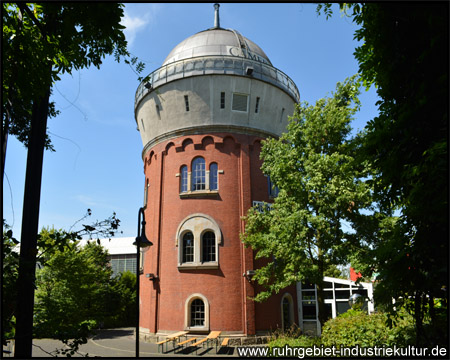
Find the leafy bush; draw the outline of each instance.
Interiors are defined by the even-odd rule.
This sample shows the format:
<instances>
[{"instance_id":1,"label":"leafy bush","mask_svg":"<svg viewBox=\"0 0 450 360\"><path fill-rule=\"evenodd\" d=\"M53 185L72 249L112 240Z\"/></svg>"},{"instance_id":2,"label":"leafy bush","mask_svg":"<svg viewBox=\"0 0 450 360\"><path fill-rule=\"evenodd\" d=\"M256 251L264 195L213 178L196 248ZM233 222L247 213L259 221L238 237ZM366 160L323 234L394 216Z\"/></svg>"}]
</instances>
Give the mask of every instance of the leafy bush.
<instances>
[{"instance_id":1,"label":"leafy bush","mask_svg":"<svg viewBox=\"0 0 450 360\"><path fill-rule=\"evenodd\" d=\"M285 331L278 329L272 333L268 345L270 348L277 347L283 347L287 345L291 347L312 347L313 345L320 346L320 338L316 337L310 337L302 334L301 330L294 324L289 330Z\"/></svg>"},{"instance_id":2,"label":"leafy bush","mask_svg":"<svg viewBox=\"0 0 450 360\"><path fill-rule=\"evenodd\" d=\"M403 312L391 328L387 324L387 315L383 313L378 313L369 315L362 311L352 309L337 317L326 322L323 328L321 340L324 346L342 346L349 347L359 345L360 347L389 346L395 345L400 346L412 345L414 343L415 335L413 320L410 315Z\"/></svg>"},{"instance_id":3,"label":"leafy bush","mask_svg":"<svg viewBox=\"0 0 450 360\"><path fill-rule=\"evenodd\" d=\"M122 273L117 277L113 279L113 283L112 288L114 296L109 300L115 309L115 311L107 318L105 320L103 326L107 328L133 326L136 324L136 275L129 271L127 271Z\"/></svg>"}]
</instances>

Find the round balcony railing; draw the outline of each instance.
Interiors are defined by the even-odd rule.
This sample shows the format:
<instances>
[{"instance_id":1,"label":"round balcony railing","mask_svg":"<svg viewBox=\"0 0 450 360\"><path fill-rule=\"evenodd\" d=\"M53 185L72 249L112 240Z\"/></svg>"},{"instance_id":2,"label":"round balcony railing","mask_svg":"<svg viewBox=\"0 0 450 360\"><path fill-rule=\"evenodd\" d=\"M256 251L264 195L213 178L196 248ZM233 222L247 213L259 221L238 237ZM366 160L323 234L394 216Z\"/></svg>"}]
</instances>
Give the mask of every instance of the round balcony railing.
<instances>
[{"instance_id":1,"label":"round balcony railing","mask_svg":"<svg viewBox=\"0 0 450 360\"><path fill-rule=\"evenodd\" d=\"M293 98L297 104L300 100L299 90L293 81L283 72L269 65L257 61L230 56L202 56L183 60L165 65L157 69L148 75L147 79L141 82L137 89L135 97L135 109L140 101L146 94L162 85L175 80L187 77L214 74L226 74L250 77L273 84L286 92ZM247 74L247 70L250 66L253 70L250 76Z\"/></svg>"}]
</instances>

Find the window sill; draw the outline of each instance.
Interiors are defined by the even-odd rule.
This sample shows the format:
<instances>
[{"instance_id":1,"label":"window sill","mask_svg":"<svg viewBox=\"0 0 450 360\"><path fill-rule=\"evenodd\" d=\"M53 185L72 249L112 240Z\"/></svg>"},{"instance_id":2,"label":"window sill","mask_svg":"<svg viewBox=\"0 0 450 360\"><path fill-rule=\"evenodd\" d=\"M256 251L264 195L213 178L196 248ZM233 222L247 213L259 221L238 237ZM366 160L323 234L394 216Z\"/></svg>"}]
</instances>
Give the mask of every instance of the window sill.
<instances>
[{"instance_id":1,"label":"window sill","mask_svg":"<svg viewBox=\"0 0 450 360\"><path fill-rule=\"evenodd\" d=\"M203 327L195 326L191 326L193 327L187 327L183 330L193 333L198 333L209 332L209 328L205 326Z\"/></svg>"},{"instance_id":2,"label":"window sill","mask_svg":"<svg viewBox=\"0 0 450 360\"><path fill-rule=\"evenodd\" d=\"M182 270L209 269L217 269L220 267L219 266L218 262L208 262L204 263L186 263L178 264L178 270Z\"/></svg>"},{"instance_id":3,"label":"window sill","mask_svg":"<svg viewBox=\"0 0 450 360\"><path fill-rule=\"evenodd\" d=\"M191 191L183 192L179 194L181 198L199 197L210 196L217 196L218 194L218 190L199 190L195 191Z\"/></svg>"}]
</instances>

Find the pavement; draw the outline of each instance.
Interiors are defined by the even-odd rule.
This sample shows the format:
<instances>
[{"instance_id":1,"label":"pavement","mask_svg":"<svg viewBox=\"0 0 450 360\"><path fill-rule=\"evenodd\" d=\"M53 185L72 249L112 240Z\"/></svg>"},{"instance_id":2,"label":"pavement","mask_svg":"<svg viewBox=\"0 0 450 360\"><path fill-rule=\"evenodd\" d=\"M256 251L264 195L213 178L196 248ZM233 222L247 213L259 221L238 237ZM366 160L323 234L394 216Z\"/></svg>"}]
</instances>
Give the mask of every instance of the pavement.
<instances>
[{"instance_id":1,"label":"pavement","mask_svg":"<svg viewBox=\"0 0 450 360\"><path fill-rule=\"evenodd\" d=\"M78 353L74 354L73 357L83 357L87 355L89 357L113 357L132 358L136 357L135 349L136 345L134 333L134 328L122 328L118 329L110 329L96 330L97 334L90 338L87 343L80 346ZM219 350L217 354L214 346L201 348L197 348L197 354L195 348L191 347L183 350L179 349L175 349L176 353L170 344L166 353L162 354L157 344L140 341L139 346L139 357L145 358L164 357L198 357L202 356L211 357L220 357L237 356L235 347L229 347ZM52 339L35 339L33 342L33 348L32 357L55 357L57 349L62 349L66 346L60 341ZM65 357L65 355L57 355L60 357Z\"/></svg>"}]
</instances>

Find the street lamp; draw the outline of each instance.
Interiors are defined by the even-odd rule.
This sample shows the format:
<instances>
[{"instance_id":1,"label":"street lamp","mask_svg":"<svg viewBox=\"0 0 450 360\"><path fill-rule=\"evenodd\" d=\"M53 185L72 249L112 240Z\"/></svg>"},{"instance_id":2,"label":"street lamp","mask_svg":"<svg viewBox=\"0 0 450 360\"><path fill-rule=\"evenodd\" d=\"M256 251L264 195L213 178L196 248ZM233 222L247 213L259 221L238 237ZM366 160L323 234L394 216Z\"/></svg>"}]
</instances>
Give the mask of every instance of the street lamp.
<instances>
[{"instance_id":1,"label":"street lamp","mask_svg":"<svg viewBox=\"0 0 450 360\"><path fill-rule=\"evenodd\" d=\"M136 287L137 291L136 306L137 311L136 330L136 357L139 358L139 332L140 310L140 248L150 247L154 244L148 240L145 235L145 219L144 210L141 206L138 213L138 227L136 241L132 244L137 246L136 271ZM141 220L141 213L142 215L142 223Z\"/></svg>"}]
</instances>

